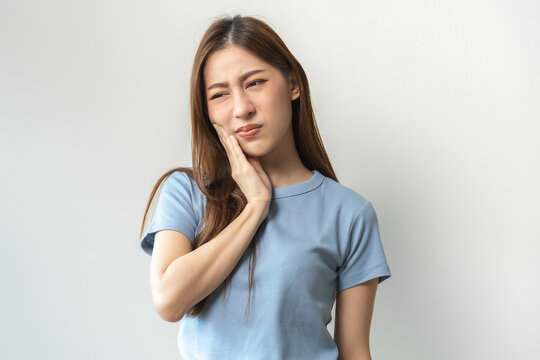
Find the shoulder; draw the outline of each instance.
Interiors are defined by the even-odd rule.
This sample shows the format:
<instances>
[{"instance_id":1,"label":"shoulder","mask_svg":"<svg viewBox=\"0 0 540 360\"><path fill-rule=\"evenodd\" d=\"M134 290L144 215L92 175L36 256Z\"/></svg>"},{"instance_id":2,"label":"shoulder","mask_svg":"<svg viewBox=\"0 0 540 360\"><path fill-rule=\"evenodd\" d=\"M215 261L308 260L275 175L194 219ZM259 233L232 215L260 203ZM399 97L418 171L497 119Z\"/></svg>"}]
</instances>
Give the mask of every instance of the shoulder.
<instances>
[{"instance_id":1,"label":"shoulder","mask_svg":"<svg viewBox=\"0 0 540 360\"><path fill-rule=\"evenodd\" d=\"M180 170L176 170L169 174L165 181L172 183L181 184L190 184L190 182L195 180L186 172Z\"/></svg>"},{"instance_id":2,"label":"shoulder","mask_svg":"<svg viewBox=\"0 0 540 360\"><path fill-rule=\"evenodd\" d=\"M200 190L196 181L191 175L184 171L176 170L170 174L163 182L161 193L167 197L178 201L190 202L195 213L199 215L197 216L202 218L202 214L206 205L206 197L202 191ZM187 167L188 169L192 169L191 167Z\"/></svg>"},{"instance_id":3,"label":"shoulder","mask_svg":"<svg viewBox=\"0 0 540 360\"><path fill-rule=\"evenodd\" d=\"M189 174L185 172L180 170L176 170L168 175L163 182L163 186L162 191L174 194L174 193L183 192L183 193L187 192L190 194L194 193L195 190L198 189L197 185L195 181Z\"/></svg>"},{"instance_id":4,"label":"shoulder","mask_svg":"<svg viewBox=\"0 0 540 360\"><path fill-rule=\"evenodd\" d=\"M325 195L330 203L339 204L340 209L349 213L356 215L370 207L371 207L371 203L369 199L351 187L344 185L328 177L325 177Z\"/></svg>"}]
</instances>

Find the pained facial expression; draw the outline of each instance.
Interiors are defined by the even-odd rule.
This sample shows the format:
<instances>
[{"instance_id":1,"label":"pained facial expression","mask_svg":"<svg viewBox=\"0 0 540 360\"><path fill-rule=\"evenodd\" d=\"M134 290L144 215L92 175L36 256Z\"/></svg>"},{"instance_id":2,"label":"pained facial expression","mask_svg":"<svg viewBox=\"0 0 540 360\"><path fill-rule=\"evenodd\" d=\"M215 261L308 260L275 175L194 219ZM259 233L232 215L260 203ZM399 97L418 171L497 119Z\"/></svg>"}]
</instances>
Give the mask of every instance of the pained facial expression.
<instances>
[{"instance_id":1,"label":"pained facial expression","mask_svg":"<svg viewBox=\"0 0 540 360\"><path fill-rule=\"evenodd\" d=\"M291 123L292 117L292 101L299 97L299 92L294 81L290 83L279 69L267 63L241 47L232 45L224 49L218 50L208 58L204 70L204 80L206 91L206 100L210 121L223 127L226 132L235 136L244 152L248 155L256 157L264 156L270 152L284 139L293 139ZM236 132L239 127L254 123L262 125L257 134L250 137L242 137Z\"/></svg>"}]
</instances>

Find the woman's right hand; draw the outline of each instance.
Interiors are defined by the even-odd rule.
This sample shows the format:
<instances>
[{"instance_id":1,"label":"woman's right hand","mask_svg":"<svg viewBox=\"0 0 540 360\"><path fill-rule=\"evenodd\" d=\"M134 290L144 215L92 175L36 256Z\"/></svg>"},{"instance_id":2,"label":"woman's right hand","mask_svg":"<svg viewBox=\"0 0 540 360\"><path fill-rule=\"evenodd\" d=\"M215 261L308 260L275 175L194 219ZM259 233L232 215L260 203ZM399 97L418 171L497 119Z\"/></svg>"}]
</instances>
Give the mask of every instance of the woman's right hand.
<instances>
[{"instance_id":1,"label":"woman's right hand","mask_svg":"<svg viewBox=\"0 0 540 360\"><path fill-rule=\"evenodd\" d=\"M224 128L216 124L214 124L218 136L226 151L231 167L231 175L240 188L249 203L260 203L269 206L272 194L272 185L269 178L262 168L257 157L246 156L239 144L237 138L233 135L229 135Z\"/></svg>"}]
</instances>

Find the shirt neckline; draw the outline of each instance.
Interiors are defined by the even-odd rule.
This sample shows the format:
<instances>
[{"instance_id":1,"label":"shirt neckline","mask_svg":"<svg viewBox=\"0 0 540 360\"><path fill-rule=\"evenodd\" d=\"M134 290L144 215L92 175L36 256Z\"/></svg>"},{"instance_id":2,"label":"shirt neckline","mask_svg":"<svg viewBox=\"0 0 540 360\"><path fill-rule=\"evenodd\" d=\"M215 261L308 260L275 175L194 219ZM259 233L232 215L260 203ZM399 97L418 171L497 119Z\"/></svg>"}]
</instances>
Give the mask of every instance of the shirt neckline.
<instances>
[{"instance_id":1,"label":"shirt neckline","mask_svg":"<svg viewBox=\"0 0 540 360\"><path fill-rule=\"evenodd\" d=\"M316 170L311 170L313 174L311 178L303 182L287 186L275 188L272 188L272 199L284 198L305 193L313 190L319 186L322 182L324 180L324 176L320 172Z\"/></svg>"}]
</instances>

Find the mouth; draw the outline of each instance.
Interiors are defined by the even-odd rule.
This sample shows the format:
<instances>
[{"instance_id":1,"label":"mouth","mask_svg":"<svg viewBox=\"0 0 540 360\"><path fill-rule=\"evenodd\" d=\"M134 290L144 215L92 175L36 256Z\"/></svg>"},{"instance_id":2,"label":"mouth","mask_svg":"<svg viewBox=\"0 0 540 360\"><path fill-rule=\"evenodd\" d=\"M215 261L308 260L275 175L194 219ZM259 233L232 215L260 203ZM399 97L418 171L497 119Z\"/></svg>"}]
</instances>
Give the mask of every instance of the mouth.
<instances>
[{"instance_id":1,"label":"mouth","mask_svg":"<svg viewBox=\"0 0 540 360\"><path fill-rule=\"evenodd\" d=\"M250 124L243 126L237 129L236 131L237 133L244 132L248 132L248 131L262 127L262 124Z\"/></svg>"},{"instance_id":2,"label":"mouth","mask_svg":"<svg viewBox=\"0 0 540 360\"><path fill-rule=\"evenodd\" d=\"M262 126L253 126L246 129L240 128L237 132L238 135L244 138L252 137L259 133L261 130Z\"/></svg>"}]
</instances>

